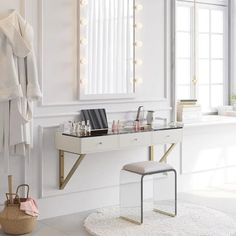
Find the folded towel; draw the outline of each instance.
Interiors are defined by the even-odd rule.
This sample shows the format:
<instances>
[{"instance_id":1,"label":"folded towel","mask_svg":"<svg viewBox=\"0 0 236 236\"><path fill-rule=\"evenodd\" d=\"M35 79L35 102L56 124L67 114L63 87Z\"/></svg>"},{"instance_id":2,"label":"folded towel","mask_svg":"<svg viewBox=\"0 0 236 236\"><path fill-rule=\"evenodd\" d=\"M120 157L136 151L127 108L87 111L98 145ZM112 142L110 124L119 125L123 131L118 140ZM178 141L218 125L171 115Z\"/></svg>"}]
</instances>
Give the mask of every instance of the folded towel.
<instances>
[{"instance_id":1,"label":"folded towel","mask_svg":"<svg viewBox=\"0 0 236 236\"><path fill-rule=\"evenodd\" d=\"M33 216L38 216L39 214L38 207L36 201L32 198L28 198L25 202L21 202L20 205L20 210L24 211L27 214Z\"/></svg>"}]
</instances>

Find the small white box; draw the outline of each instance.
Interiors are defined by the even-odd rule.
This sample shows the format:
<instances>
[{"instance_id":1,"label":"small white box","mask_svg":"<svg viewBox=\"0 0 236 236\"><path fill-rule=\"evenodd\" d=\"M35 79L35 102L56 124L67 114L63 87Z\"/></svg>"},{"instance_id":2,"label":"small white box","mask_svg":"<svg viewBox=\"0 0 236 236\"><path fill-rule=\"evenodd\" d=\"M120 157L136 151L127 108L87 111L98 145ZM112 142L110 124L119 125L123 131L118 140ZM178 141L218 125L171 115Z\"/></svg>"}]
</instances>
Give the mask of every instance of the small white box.
<instances>
[{"instance_id":1,"label":"small white box","mask_svg":"<svg viewBox=\"0 0 236 236\"><path fill-rule=\"evenodd\" d=\"M185 123L189 123L196 122L201 120L202 113L201 110L201 106L199 105L190 105L178 104L177 107L177 121L179 121Z\"/></svg>"}]
</instances>

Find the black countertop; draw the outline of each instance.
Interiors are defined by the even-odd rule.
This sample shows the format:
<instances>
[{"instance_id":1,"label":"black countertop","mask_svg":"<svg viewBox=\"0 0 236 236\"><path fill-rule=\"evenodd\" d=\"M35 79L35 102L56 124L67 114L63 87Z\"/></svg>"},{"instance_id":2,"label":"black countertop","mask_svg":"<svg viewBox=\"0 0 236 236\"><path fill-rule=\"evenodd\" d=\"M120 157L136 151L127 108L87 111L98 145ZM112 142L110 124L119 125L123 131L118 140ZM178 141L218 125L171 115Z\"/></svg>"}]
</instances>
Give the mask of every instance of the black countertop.
<instances>
[{"instance_id":1,"label":"black countertop","mask_svg":"<svg viewBox=\"0 0 236 236\"><path fill-rule=\"evenodd\" d=\"M146 132L159 131L165 130L182 129L183 127L183 125L179 125L179 124L177 125L169 125L165 126L161 125L154 125L153 127L149 126L146 126L137 131L134 130L134 128L130 127L123 128L118 131L114 132L108 129L109 130L92 130L90 135L82 136L78 133L76 132L70 133L64 132L61 134L68 136L81 138L85 138L101 136L119 135L126 134L142 133Z\"/></svg>"}]
</instances>

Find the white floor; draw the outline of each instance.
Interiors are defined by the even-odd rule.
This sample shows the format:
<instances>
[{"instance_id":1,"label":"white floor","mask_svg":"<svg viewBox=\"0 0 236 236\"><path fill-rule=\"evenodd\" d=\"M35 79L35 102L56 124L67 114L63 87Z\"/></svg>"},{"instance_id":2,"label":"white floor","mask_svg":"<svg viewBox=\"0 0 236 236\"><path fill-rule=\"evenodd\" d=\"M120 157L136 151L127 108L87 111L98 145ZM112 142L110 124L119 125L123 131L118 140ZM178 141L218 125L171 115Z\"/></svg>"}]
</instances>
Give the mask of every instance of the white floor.
<instances>
[{"instance_id":1,"label":"white floor","mask_svg":"<svg viewBox=\"0 0 236 236\"><path fill-rule=\"evenodd\" d=\"M236 183L232 184L225 184L219 187L212 187L204 190L200 190L189 193L185 193L179 194L179 198L182 200L197 204L203 205L223 212L229 215L235 219L236 221Z\"/></svg>"},{"instance_id":2,"label":"white floor","mask_svg":"<svg viewBox=\"0 0 236 236\"><path fill-rule=\"evenodd\" d=\"M215 209L219 210L226 213L236 220L236 185L225 185L219 188L210 188L206 190L192 192L190 193L185 193L179 194L179 199L189 202L206 206ZM92 211L86 212L60 217L39 221L37 227L34 232L28 235L35 236L91 236L83 229L83 221L86 217ZM5 235L0 229L0 236Z\"/></svg>"},{"instance_id":3,"label":"white floor","mask_svg":"<svg viewBox=\"0 0 236 236\"><path fill-rule=\"evenodd\" d=\"M84 219L92 212L82 212L84 213L79 213L66 216L53 218L45 220L39 221L36 228L32 233L28 234L30 236L90 236L90 234L86 232L84 228L83 227L83 223ZM3 233L0 228L0 236L6 235L8 235Z\"/></svg>"}]
</instances>

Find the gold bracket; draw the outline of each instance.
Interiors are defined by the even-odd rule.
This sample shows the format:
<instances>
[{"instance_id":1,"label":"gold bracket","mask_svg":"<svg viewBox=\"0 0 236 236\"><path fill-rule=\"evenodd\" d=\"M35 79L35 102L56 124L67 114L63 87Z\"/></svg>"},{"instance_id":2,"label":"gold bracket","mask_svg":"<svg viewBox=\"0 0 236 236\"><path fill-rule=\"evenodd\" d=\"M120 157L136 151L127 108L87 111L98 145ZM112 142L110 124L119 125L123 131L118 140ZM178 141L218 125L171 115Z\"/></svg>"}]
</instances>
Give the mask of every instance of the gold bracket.
<instances>
[{"instance_id":1,"label":"gold bracket","mask_svg":"<svg viewBox=\"0 0 236 236\"><path fill-rule=\"evenodd\" d=\"M153 146L149 146L149 161L154 161L154 147Z\"/></svg>"},{"instance_id":2,"label":"gold bracket","mask_svg":"<svg viewBox=\"0 0 236 236\"><path fill-rule=\"evenodd\" d=\"M176 145L176 143L173 143L169 148L164 154L161 158L159 162L165 162L170 153L174 148ZM154 148L153 146L149 146L149 161L154 161Z\"/></svg>"},{"instance_id":3,"label":"gold bracket","mask_svg":"<svg viewBox=\"0 0 236 236\"><path fill-rule=\"evenodd\" d=\"M65 178L64 171L65 168L64 163L64 152L63 150L59 150L59 188L60 190L64 189L67 184L77 169L84 158L85 156L85 154L80 154L78 159L77 159L75 163Z\"/></svg>"},{"instance_id":4,"label":"gold bracket","mask_svg":"<svg viewBox=\"0 0 236 236\"><path fill-rule=\"evenodd\" d=\"M160 162L166 162L167 158L176 145L176 143L175 143L171 144L171 145L168 150L167 150L159 161Z\"/></svg>"}]
</instances>

